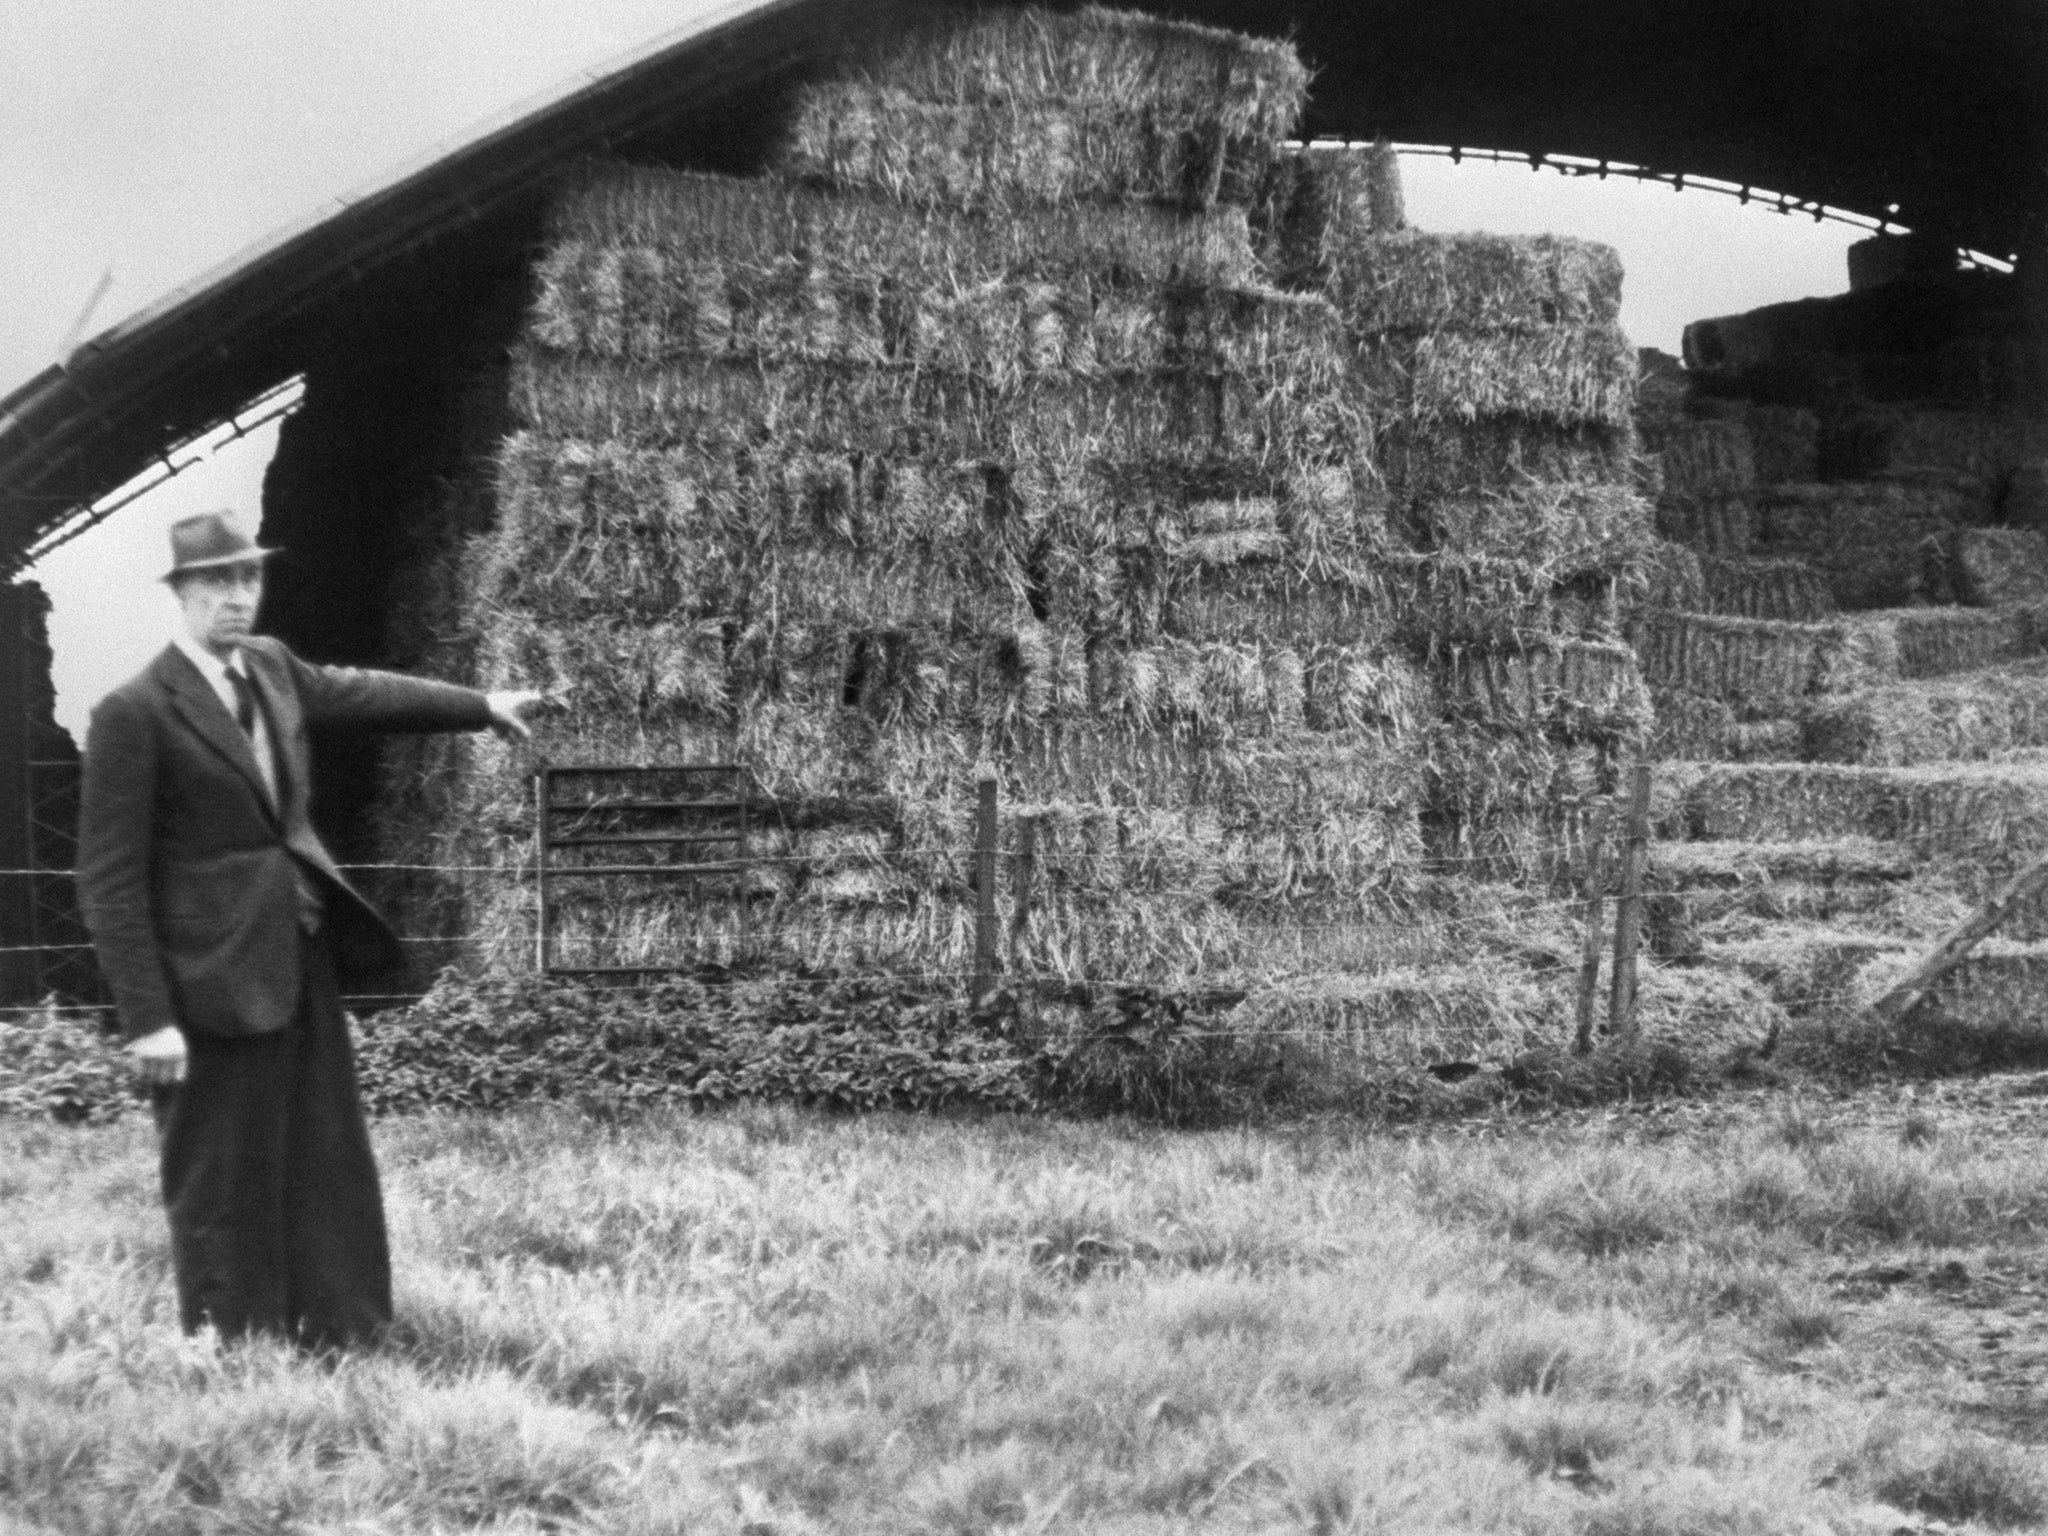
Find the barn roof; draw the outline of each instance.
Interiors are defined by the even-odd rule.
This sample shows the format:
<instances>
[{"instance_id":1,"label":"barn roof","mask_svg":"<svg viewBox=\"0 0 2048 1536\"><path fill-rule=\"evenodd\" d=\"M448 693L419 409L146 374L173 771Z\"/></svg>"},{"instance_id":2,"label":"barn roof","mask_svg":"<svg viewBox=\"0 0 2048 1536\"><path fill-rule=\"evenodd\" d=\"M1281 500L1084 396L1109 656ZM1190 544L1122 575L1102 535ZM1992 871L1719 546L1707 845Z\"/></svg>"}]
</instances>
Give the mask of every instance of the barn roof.
<instances>
[{"instance_id":1,"label":"barn roof","mask_svg":"<svg viewBox=\"0 0 2048 1536\"><path fill-rule=\"evenodd\" d=\"M1291 36L1317 72L1307 133L1586 157L1720 179L1938 232L1962 245L2001 256L2020 249L2029 223L2048 217L2048 0L1354 0L1151 0L1143 8L1249 32ZM548 184L587 155L612 154L744 173L770 148L790 87L851 42L957 0L736 0L602 70L588 72L256 246L80 346L70 357L0 398L0 570L17 568L52 531L180 443L211 428L386 314L523 259Z\"/></svg>"}]
</instances>

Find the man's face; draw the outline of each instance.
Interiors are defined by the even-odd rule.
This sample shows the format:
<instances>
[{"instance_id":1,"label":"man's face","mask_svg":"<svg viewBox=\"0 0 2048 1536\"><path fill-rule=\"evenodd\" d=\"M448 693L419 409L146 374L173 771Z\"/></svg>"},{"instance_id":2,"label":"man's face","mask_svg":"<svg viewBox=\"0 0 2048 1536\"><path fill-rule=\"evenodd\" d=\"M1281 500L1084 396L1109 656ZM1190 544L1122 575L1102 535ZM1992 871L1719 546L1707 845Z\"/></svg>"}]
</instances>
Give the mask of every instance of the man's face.
<instances>
[{"instance_id":1,"label":"man's face","mask_svg":"<svg viewBox=\"0 0 2048 1536\"><path fill-rule=\"evenodd\" d=\"M259 560L189 572L177 578L174 589L190 636L198 644L224 658L250 634L263 588L263 566Z\"/></svg>"}]
</instances>

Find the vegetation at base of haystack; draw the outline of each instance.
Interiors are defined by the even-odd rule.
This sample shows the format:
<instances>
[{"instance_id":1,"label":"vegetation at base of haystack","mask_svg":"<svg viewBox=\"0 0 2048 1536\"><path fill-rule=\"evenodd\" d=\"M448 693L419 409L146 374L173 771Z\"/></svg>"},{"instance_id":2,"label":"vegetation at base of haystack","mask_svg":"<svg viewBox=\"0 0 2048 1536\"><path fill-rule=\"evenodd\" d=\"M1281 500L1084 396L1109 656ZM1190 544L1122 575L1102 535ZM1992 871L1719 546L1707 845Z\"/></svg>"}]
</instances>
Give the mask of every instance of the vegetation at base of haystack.
<instances>
[{"instance_id":1,"label":"vegetation at base of haystack","mask_svg":"<svg viewBox=\"0 0 2048 1536\"><path fill-rule=\"evenodd\" d=\"M1122 1124L830 1117L768 1105L607 1121L556 1108L379 1123L397 1267L399 1328L387 1346L328 1361L177 1337L147 1125L78 1130L0 1121L0 1522L82 1536L296 1528L387 1534L427 1530L773 1533L1219 1532L1513 1531L1525 1536L1755 1536L1782 1530L1889 1531L1928 1517L2023 1529L2048 1514L2026 1391L1998 1368L2039 1343L2044 1319L2028 1294L2048 1217L2048 1180L2031 1099L1901 1105L1883 1099L1778 1101L1694 1127L1662 1115L1606 1116L1503 1137L1360 1137L1345 1127L1163 1134Z\"/></svg>"}]
</instances>

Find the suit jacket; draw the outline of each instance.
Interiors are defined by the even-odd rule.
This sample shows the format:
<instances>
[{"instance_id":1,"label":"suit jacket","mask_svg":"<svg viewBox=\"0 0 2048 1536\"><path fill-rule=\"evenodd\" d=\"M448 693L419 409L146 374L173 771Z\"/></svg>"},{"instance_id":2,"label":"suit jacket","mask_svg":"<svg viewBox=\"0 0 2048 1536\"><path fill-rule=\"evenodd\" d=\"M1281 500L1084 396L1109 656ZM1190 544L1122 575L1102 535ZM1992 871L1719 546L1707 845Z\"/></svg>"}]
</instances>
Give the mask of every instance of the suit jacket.
<instances>
[{"instance_id":1,"label":"suit jacket","mask_svg":"<svg viewBox=\"0 0 2048 1536\"><path fill-rule=\"evenodd\" d=\"M484 696L471 689L389 673L308 664L275 639L255 638L243 646L247 674L270 723L280 782L278 805L266 791L251 743L196 666L174 646L102 701L93 713L85 747L77 877L82 910L128 1039L168 1026L220 1036L256 1035L282 1029L296 1013L301 983L301 874L318 890L343 990L388 991L405 982L403 951L389 929L342 875L310 824L309 725L396 731L476 729L490 724Z\"/></svg>"}]
</instances>

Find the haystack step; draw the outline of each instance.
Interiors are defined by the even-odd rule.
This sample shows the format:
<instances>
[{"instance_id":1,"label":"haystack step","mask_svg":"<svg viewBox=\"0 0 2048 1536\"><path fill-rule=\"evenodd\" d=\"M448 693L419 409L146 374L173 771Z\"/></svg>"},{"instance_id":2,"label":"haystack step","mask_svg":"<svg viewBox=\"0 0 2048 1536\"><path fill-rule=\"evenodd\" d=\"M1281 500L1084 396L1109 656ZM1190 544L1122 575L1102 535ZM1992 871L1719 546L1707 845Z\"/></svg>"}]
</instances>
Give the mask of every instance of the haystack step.
<instances>
[{"instance_id":1,"label":"haystack step","mask_svg":"<svg viewBox=\"0 0 2048 1536\"><path fill-rule=\"evenodd\" d=\"M2035 660L1933 679L1904 681L1809 703L1803 711L1801 756L1819 762L1899 766L1958 760L1980 760L2017 751L2048 748L2048 667Z\"/></svg>"},{"instance_id":2,"label":"haystack step","mask_svg":"<svg viewBox=\"0 0 2048 1536\"><path fill-rule=\"evenodd\" d=\"M1668 766L1661 811L1665 835L1786 842L1859 836L1899 841L1917 858L2004 864L2048 849L2048 760L1934 764L1910 767L1866 767L1830 764L1697 764Z\"/></svg>"},{"instance_id":3,"label":"haystack step","mask_svg":"<svg viewBox=\"0 0 2048 1536\"><path fill-rule=\"evenodd\" d=\"M1962 962L1939 982L1931 995L1934 1007L1980 1030L2008 1029L2032 1032L2042 1029L2044 1000L2048 1000L2048 944L1993 940Z\"/></svg>"},{"instance_id":4,"label":"haystack step","mask_svg":"<svg viewBox=\"0 0 2048 1536\"><path fill-rule=\"evenodd\" d=\"M1858 978L1874 963L1883 963L1887 970L1907 962L1915 951L1911 942L1898 937L1824 924L1790 922L1761 929L1751 936L1708 944L1705 957L1710 964L1737 971L1765 989L1778 1003L1795 1012L1854 1007L1865 991Z\"/></svg>"},{"instance_id":5,"label":"haystack step","mask_svg":"<svg viewBox=\"0 0 2048 1536\"><path fill-rule=\"evenodd\" d=\"M1645 879L1650 893L1650 948L1661 958L1676 961L1700 961L1715 942L1749 937L1759 922L1831 923L1848 916L1899 927L1923 920L1930 899L1911 886L1918 865L1905 848L1873 839L1856 837L1781 843L1734 840L1658 844Z\"/></svg>"},{"instance_id":6,"label":"haystack step","mask_svg":"<svg viewBox=\"0 0 2048 1536\"><path fill-rule=\"evenodd\" d=\"M1893 882L1911 878L1919 867L1909 851L1897 844L1868 837L1856 836L1798 841L1716 840L1660 843L1653 848L1648 871L1651 882L1672 889L1739 886L1790 880L1818 882Z\"/></svg>"},{"instance_id":7,"label":"haystack step","mask_svg":"<svg viewBox=\"0 0 2048 1536\"><path fill-rule=\"evenodd\" d=\"M1981 668L2040 650L2029 610L1932 607L1867 611L1811 624L1657 610L1641 617L1633 635L1648 685L1726 703L1750 719L1789 715L1806 698L1851 692L1889 682L1935 677Z\"/></svg>"}]
</instances>

